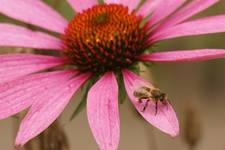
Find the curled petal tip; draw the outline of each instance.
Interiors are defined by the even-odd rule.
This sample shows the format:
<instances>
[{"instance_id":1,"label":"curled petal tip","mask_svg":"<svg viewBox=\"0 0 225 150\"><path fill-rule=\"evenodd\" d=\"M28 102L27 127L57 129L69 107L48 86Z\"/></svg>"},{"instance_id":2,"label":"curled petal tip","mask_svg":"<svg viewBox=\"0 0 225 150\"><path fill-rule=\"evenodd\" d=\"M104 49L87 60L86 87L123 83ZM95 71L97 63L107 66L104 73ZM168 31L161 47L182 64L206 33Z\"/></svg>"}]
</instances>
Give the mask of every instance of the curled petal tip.
<instances>
[{"instance_id":1,"label":"curled petal tip","mask_svg":"<svg viewBox=\"0 0 225 150\"><path fill-rule=\"evenodd\" d=\"M179 122L177 118L176 114L173 108L169 103L168 106L164 106L164 111L162 108L161 112L161 116L159 116L159 120L161 120L161 124L166 124L160 129L163 131L168 134L172 137L174 138L178 136L180 131L179 126Z\"/></svg>"},{"instance_id":2,"label":"curled petal tip","mask_svg":"<svg viewBox=\"0 0 225 150\"><path fill-rule=\"evenodd\" d=\"M16 141L15 144L15 148L17 149L21 149L22 148L24 144L22 144Z\"/></svg>"},{"instance_id":3,"label":"curled petal tip","mask_svg":"<svg viewBox=\"0 0 225 150\"><path fill-rule=\"evenodd\" d=\"M175 138L180 135L180 130L179 125L178 123L174 129L173 133L172 133L169 135L173 138Z\"/></svg>"},{"instance_id":4,"label":"curled petal tip","mask_svg":"<svg viewBox=\"0 0 225 150\"><path fill-rule=\"evenodd\" d=\"M173 134L171 134L172 139L173 138L177 138L175 137L179 136L179 131Z\"/></svg>"}]
</instances>

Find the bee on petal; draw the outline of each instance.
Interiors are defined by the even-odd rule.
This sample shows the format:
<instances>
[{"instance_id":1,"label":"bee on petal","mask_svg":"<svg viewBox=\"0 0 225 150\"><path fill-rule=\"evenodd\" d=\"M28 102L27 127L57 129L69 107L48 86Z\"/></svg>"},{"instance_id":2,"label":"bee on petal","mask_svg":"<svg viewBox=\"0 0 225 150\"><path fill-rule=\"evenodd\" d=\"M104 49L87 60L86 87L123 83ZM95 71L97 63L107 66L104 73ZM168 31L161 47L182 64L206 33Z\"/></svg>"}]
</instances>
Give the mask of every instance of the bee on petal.
<instances>
[{"instance_id":1,"label":"bee on petal","mask_svg":"<svg viewBox=\"0 0 225 150\"><path fill-rule=\"evenodd\" d=\"M142 109L140 110L143 112L145 111L148 106L149 101L153 101L155 104L155 115L157 114L158 110L158 106L159 102L167 106L168 104L168 99L166 94L162 92L161 91L160 89L151 87L143 86L141 87L136 89L133 94L138 100L140 103L144 103L144 105Z\"/></svg>"}]
</instances>

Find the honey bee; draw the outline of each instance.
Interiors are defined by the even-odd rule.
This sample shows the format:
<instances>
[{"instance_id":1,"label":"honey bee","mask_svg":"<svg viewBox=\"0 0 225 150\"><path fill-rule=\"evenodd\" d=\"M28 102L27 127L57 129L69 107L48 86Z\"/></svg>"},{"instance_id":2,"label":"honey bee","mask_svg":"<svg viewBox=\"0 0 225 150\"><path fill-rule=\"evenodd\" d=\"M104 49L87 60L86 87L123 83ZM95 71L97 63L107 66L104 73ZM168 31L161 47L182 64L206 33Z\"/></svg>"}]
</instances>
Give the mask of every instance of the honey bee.
<instances>
[{"instance_id":1,"label":"honey bee","mask_svg":"<svg viewBox=\"0 0 225 150\"><path fill-rule=\"evenodd\" d=\"M145 86L143 86L139 88L134 91L133 95L137 98L140 103L144 103L144 106L141 111L144 112L148 106L149 101L152 100L154 103L155 101L155 115L157 114L158 108L158 103L160 102L165 105L169 104L168 103L168 99L166 94L162 92L161 91L161 90L157 88L153 88Z\"/></svg>"}]
</instances>

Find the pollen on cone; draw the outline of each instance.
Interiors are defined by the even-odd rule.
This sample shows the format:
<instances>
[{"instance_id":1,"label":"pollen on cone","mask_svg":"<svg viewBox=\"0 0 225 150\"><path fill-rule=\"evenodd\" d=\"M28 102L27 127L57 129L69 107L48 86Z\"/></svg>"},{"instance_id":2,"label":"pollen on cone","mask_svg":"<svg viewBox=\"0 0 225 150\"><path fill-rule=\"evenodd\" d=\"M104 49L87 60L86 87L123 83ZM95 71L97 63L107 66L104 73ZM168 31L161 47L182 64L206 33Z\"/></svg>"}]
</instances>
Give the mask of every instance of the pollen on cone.
<instances>
[{"instance_id":1,"label":"pollen on cone","mask_svg":"<svg viewBox=\"0 0 225 150\"><path fill-rule=\"evenodd\" d=\"M98 5L81 13L74 17L74 18L66 30L64 36L63 34L62 39L66 46L64 54L69 57L72 63L78 66L80 70L97 71L101 71L114 70L122 67L126 67L134 63L136 59L143 51L146 47L148 46L144 44L146 39L146 33L144 28L140 26L142 18L137 16L134 12L129 14L128 8L121 5L116 4L112 4L108 5Z\"/></svg>"}]
</instances>

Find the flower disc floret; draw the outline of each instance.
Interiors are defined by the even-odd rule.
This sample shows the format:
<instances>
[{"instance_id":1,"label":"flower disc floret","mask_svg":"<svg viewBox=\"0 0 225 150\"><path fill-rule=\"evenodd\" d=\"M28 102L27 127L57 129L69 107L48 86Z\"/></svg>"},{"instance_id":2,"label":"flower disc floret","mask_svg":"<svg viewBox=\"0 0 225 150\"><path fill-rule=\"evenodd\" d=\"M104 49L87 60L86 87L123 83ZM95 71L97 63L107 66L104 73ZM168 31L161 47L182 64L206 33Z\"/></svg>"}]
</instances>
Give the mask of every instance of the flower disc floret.
<instances>
[{"instance_id":1,"label":"flower disc floret","mask_svg":"<svg viewBox=\"0 0 225 150\"><path fill-rule=\"evenodd\" d=\"M134 63L139 55L147 48L147 41L146 32L144 28L145 27L141 27L142 18L140 16L136 16L135 12L129 13L128 8L121 5L115 4L105 4L101 5L97 5L80 13L71 21L62 38L63 41L66 47L64 52L66 56L70 58L72 64L78 66L80 70L90 71L95 72L104 72L110 70L114 70L128 67Z\"/></svg>"}]
</instances>

